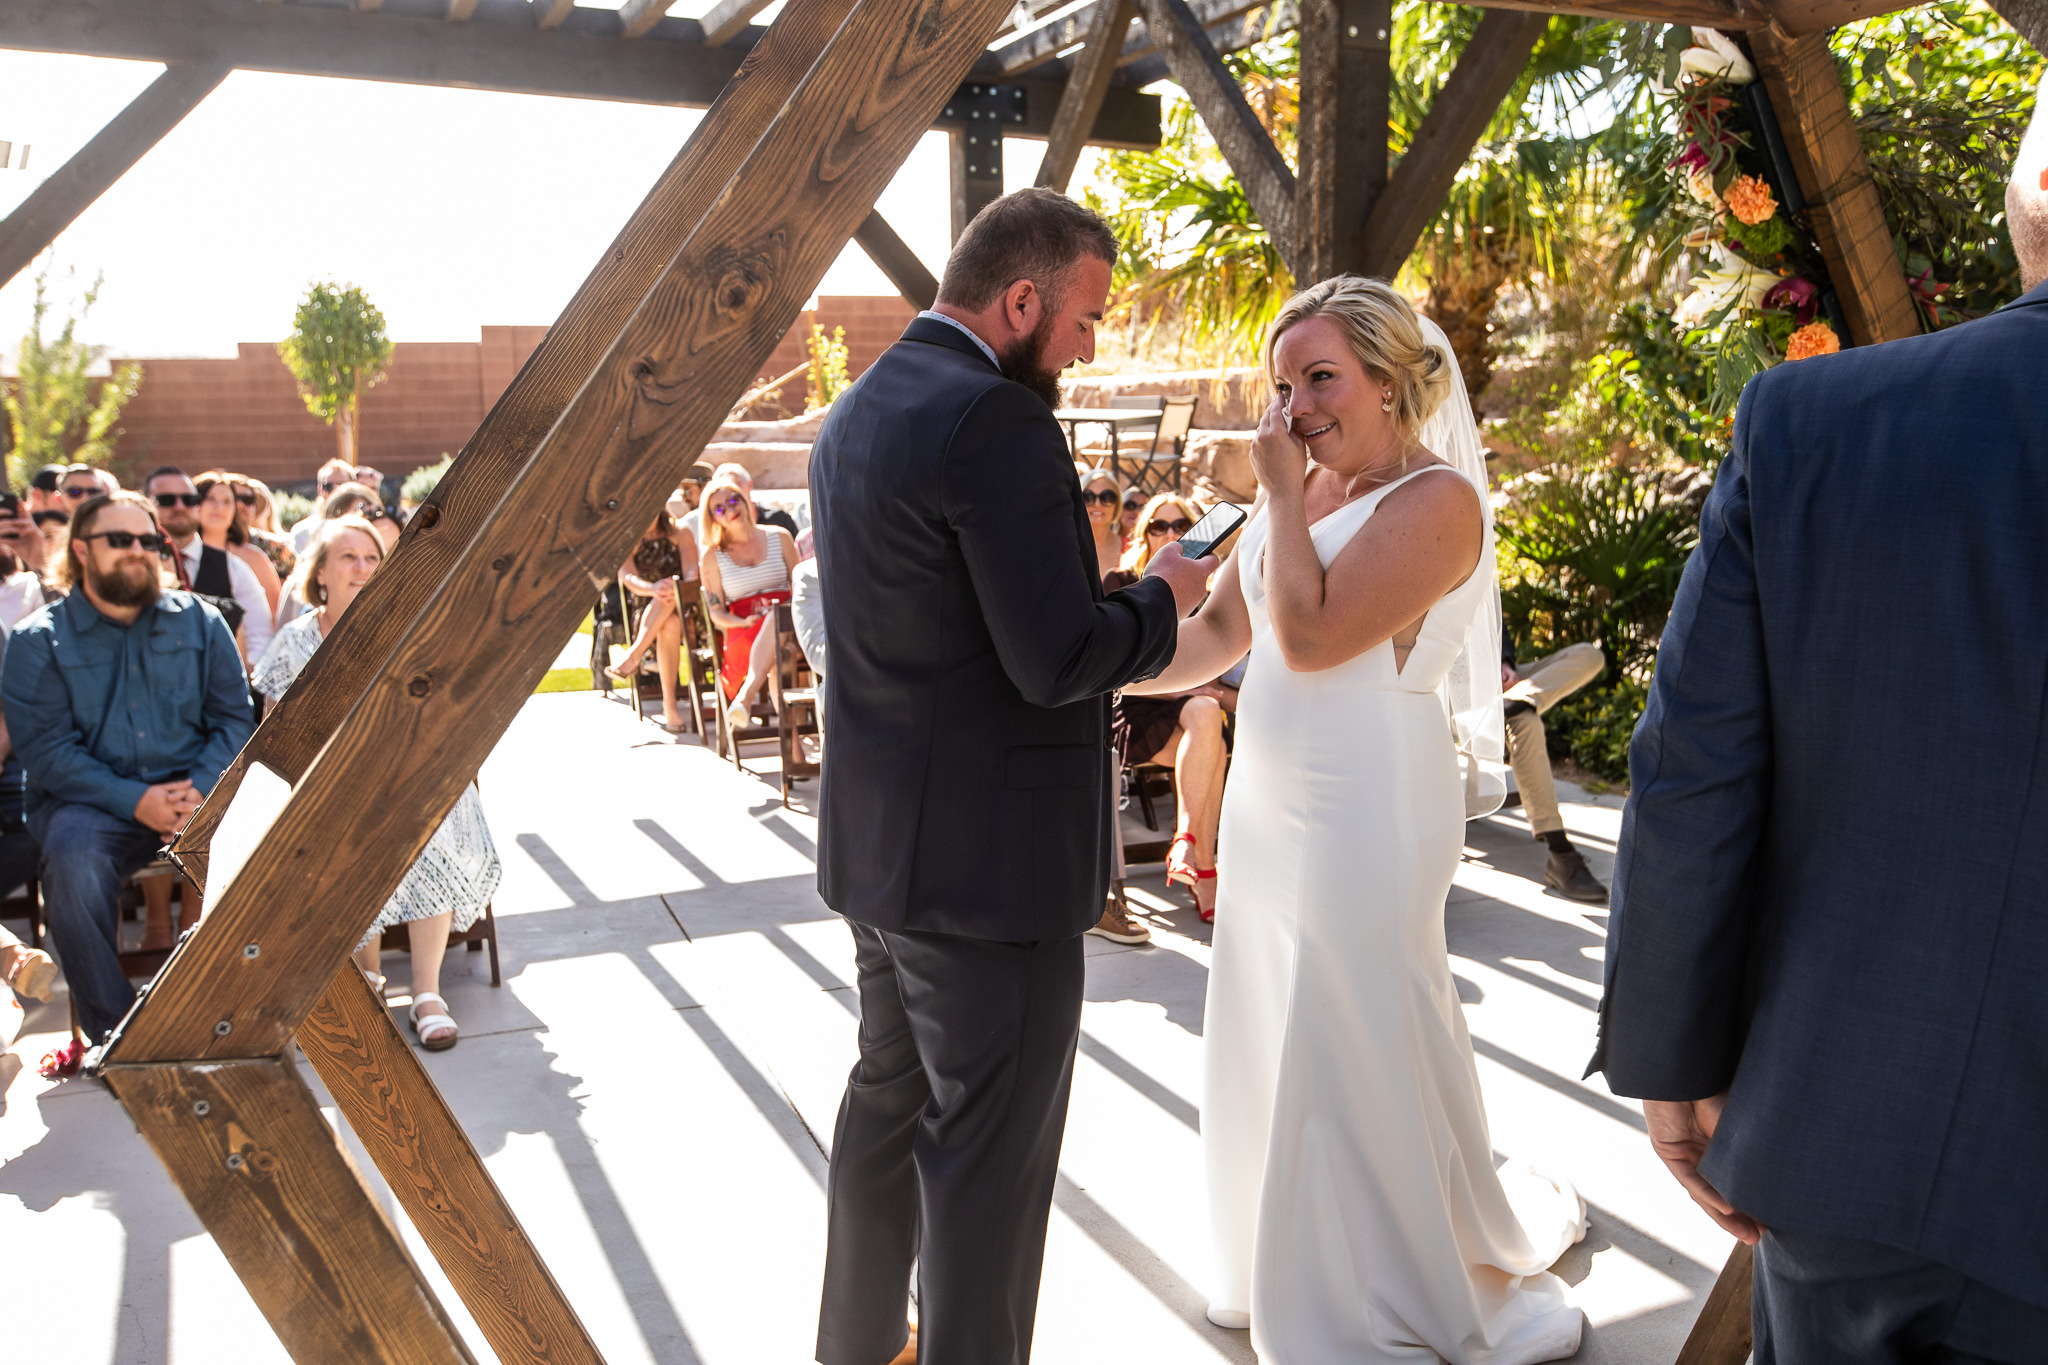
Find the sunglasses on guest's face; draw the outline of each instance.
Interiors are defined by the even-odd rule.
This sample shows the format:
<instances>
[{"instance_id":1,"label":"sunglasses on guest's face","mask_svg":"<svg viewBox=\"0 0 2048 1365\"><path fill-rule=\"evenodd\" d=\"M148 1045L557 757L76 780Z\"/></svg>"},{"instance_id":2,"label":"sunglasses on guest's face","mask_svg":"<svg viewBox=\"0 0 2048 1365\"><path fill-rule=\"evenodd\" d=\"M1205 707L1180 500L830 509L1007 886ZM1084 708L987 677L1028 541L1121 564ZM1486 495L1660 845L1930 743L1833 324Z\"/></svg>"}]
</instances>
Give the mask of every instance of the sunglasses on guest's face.
<instances>
[{"instance_id":1,"label":"sunglasses on guest's face","mask_svg":"<svg viewBox=\"0 0 2048 1365\"><path fill-rule=\"evenodd\" d=\"M182 505L188 508L198 508L203 500L202 495L196 493L162 493L154 495L154 500L160 508L169 509Z\"/></svg>"},{"instance_id":2,"label":"sunglasses on guest's face","mask_svg":"<svg viewBox=\"0 0 2048 1365\"><path fill-rule=\"evenodd\" d=\"M1119 494L1114 490L1089 491L1085 489L1081 495L1084 504L1094 503L1106 506L1116 506L1119 501Z\"/></svg>"},{"instance_id":3,"label":"sunglasses on guest's face","mask_svg":"<svg viewBox=\"0 0 2048 1365\"><path fill-rule=\"evenodd\" d=\"M120 552L139 545L144 551L161 552L167 543L161 534L153 533L140 534L122 531L111 531L100 533L92 533L74 538L83 541L104 540L110 548Z\"/></svg>"},{"instance_id":4,"label":"sunglasses on guest's face","mask_svg":"<svg viewBox=\"0 0 2048 1365\"><path fill-rule=\"evenodd\" d=\"M70 518L69 513L61 510L47 509L32 513L32 519L35 525L39 527L51 523L68 524Z\"/></svg>"},{"instance_id":5,"label":"sunglasses on guest's face","mask_svg":"<svg viewBox=\"0 0 2048 1365\"><path fill-rule=\"evenodd\" d=\"M1143 498L1134 497L1126 500L1123 504L1124 510L1130 512L1136 512L1142 509L1144 502Z\"/></svg>"},{"instance_id":6,"label":"sunglasses on guest's face","mask_svg":"<svg viewBox=\"0 0 2048 1365\"><path fill-rule=\"evenodd\" d=\"M67 486L61 489L62 496L77 500L81 500L98 495L101 491L97 485L83 487L77 486Z\"/></svg>"},{"instance_id":7,"label":"sunglasses on guest's face","mask_svg":"<svg viewBox=\"0 0 2048 1365\"><path fill-rule=\"evenodd\" d=\"M712 505L710 510L714 516L737 516L743 504L743 500L737 496L731 496Z\"/></svg>"},{"instance_id":8,"label":"sunglasses on guest's face","mask_svg":"<svg viewBox=\"0 0 2048 1365\"><path fill-rule=\"evenodd\" d=\"M1193 523L1184 516L1170 520L1156 518L1147 523L1146 530L1148 535L1184 534L1191 530Z\"/></svg>"},{"instance_id":9,"label":"sunglasses on guest's face","mask_svg":"<svg viewBox=\"0 0 2048 1365\"><path fill-rule=\"evenodd\" d=\"M238 504L248 507L254 507L258 500L256 495L249 491L238 490L233 494Z\"/></svg>"}]
</instances>

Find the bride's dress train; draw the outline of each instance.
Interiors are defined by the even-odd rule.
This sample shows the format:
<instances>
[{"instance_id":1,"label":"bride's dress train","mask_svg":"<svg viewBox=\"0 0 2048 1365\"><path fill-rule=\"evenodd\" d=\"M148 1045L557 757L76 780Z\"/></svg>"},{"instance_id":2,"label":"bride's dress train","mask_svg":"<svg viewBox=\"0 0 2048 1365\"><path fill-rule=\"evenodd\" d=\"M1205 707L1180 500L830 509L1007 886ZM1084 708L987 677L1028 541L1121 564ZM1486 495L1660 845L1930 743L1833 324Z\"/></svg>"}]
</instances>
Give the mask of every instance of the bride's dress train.
<instances>
[{"instance_id":1,"label":"bride's dress train","mask_svg":"<svg viewBox=\"0 0 2048 1365\"><path fill-rule=\"evenodd\" d=\"M1525 1365L1572 1355L1584 1321L1548 1268L1585 1230L1583 1202L1575 1191L1521 1166L1497 1171L1470 1041L1447 958L1443 909L1463 847L1465 810L1460 768L1439 686L1493 577L1479 572L1432 608L1403 667L1387 642L1327 671L1294 673L1280 656L1266 611L1262 569L1267 527L1263 510L1248 526L1236 554L1254 632L1220 834L1215 949L1208 990L1203 1134L1218 1274L1209 1315L1224 1326L1246 1326L1265 1365L1354 1365L1382 1361ZM1337 510L1311 529L1325 567L1403 478ZM1406 478L1464 476L1437 465Z\"/></svg>"}]
</instances>

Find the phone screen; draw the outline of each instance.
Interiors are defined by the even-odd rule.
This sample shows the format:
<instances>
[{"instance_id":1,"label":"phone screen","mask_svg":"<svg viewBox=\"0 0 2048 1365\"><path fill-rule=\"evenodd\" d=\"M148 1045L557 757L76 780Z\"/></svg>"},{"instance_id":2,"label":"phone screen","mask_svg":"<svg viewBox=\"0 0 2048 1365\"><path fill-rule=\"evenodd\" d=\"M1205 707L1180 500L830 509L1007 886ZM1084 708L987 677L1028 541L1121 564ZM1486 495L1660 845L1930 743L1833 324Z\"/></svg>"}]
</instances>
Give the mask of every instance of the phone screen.
<instances>
[{"instance_id":1,"label":"phone screen","mask_svg":"<svg viewBox=\"0 0 2048 1365\"><path fill-rule=\"evenodd\" d=\"M1219 504L1178 540L1185 558L1198 559L1209 554L1217 544L1224 539L1246 519L1246 512L1235 504L1225 502Z\"/></svg>"}]
</instances>

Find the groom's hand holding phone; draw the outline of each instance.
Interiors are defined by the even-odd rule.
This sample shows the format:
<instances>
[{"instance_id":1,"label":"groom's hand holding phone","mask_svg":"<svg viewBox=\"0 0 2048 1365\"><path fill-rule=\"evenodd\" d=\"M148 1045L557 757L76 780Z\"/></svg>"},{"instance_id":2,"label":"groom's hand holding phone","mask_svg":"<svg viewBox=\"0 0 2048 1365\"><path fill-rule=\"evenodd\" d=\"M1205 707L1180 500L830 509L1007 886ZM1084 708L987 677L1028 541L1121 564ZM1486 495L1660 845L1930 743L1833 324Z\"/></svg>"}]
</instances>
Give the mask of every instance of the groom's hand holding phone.
<instances>
[{"instance_id":1,"label":"groom's hand holding phone","mask_svg":"<svg viewBox=\"0 0 2048 1365\"><path fill-rule=\"evenodd\" d=\"M1145 571L1145 577L1158 577L1167 581L1175 599L1177 617L1186 618L1206 598L1208 582L1220 563L1214 554L1195 559L1185 557L1178 542L1166 544L1153 555Z\"/></svg>"}]
</instances>

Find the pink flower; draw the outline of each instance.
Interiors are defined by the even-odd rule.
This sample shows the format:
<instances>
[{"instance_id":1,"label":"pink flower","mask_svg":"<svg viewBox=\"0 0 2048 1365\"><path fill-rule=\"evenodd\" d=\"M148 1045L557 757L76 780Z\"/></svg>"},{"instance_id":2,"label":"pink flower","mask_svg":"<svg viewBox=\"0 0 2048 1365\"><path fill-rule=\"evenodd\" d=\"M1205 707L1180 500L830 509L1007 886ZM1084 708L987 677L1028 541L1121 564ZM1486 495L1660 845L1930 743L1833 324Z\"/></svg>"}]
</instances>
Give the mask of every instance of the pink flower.
<instances>
[{"instance_id":1,"label":"pink flower","mask_svg":"<svg viewBox=\"0 0 2048 1365\"><path fill-rule=\"evenodd\" d=\"M1812 321L1818 309L1819 290L1812 281L1796 276L1783 279L1769 289L1764 296L1761 305L1764 309L1782 309L1794 312L1798 324L1802 326Z\"/></svg>"}]
</instances>

